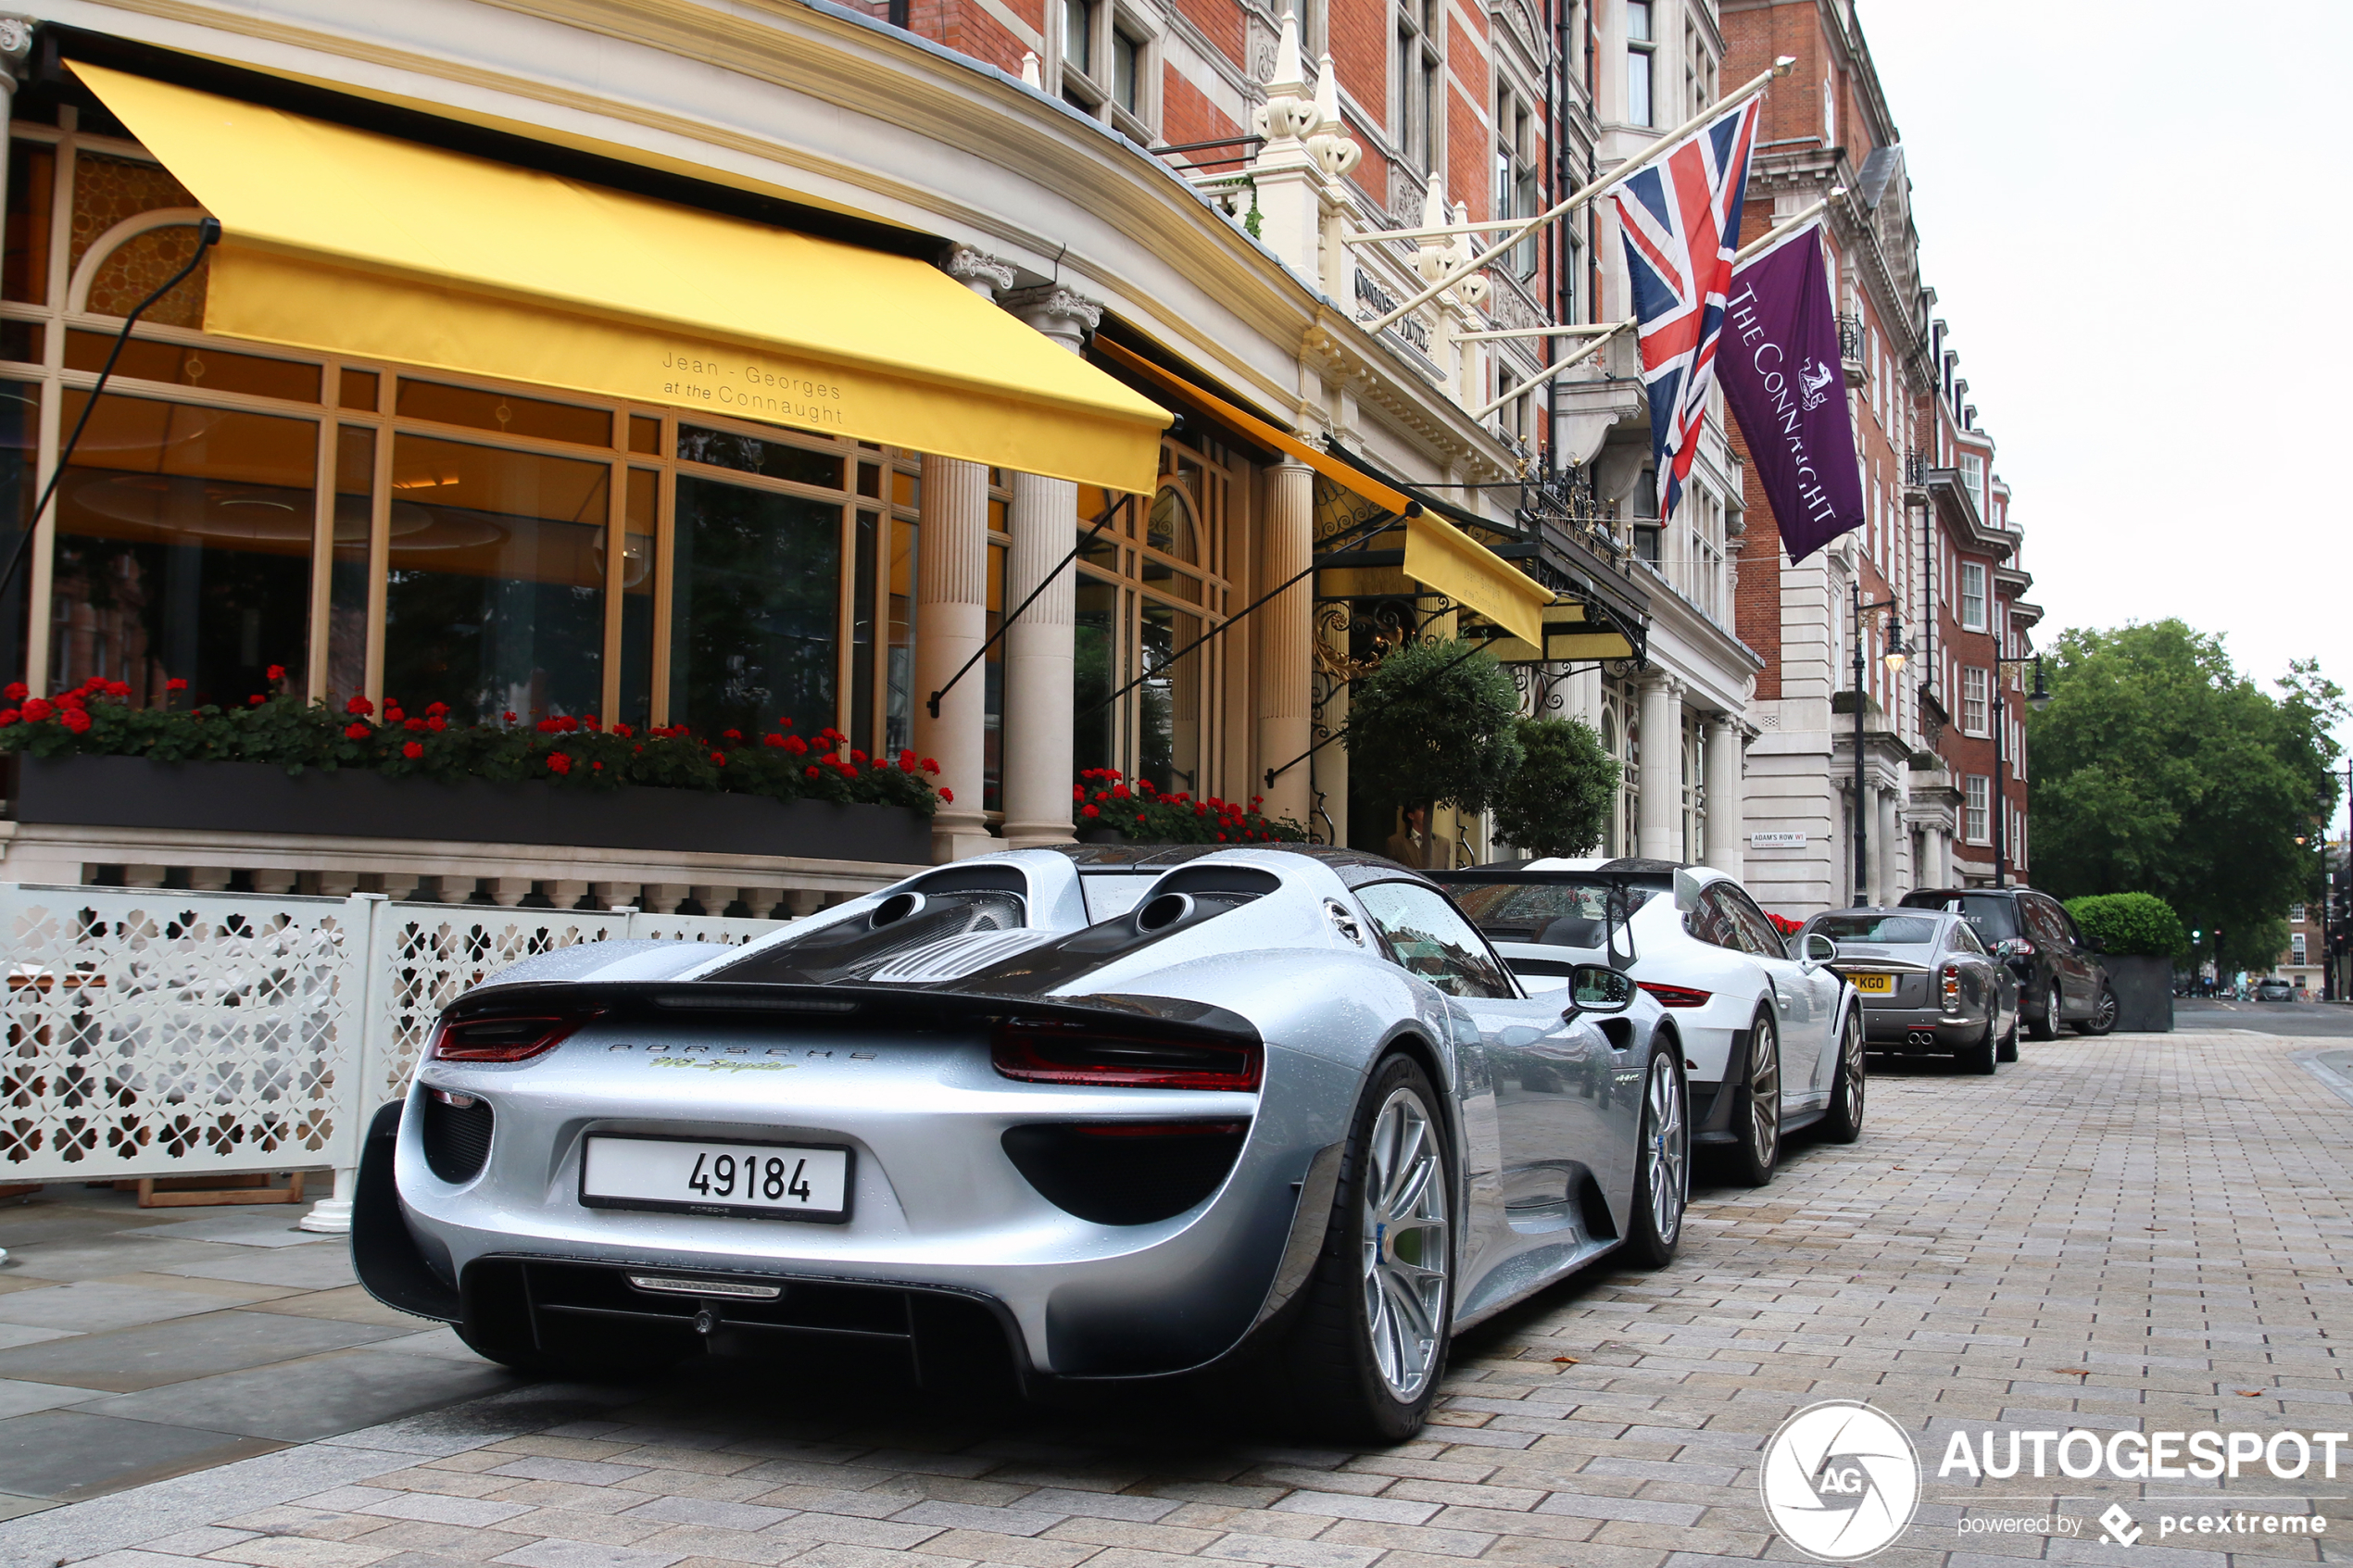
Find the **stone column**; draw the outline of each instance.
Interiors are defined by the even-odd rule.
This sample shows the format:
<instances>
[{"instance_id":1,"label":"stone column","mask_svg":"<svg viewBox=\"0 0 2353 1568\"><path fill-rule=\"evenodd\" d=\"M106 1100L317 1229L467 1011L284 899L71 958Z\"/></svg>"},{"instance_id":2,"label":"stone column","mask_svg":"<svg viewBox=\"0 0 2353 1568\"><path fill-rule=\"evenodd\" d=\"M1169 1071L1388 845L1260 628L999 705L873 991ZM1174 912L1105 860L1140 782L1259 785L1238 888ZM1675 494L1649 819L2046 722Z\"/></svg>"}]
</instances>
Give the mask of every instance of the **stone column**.
<instances>
[{"instance_id":1,"label":"stone column","mask_svg":"<svg viewBox=\"0 0 2353 1568\"><path fill-rule=\"evenodd\" d=\"M936 759L941 771L937 781L946 797L933 822L934 859L943 862L1002 847L988 831L982 810L986 683L977 665L949 689L949 682L980 649L986 635L988 544L988 472L983 464L926 454L923 460L913 681L913 746L920 756ZM936 717L929 709L931 696L945 689Z\"/></svg>"},{"instance_id":2,"label":"stone column","mask_svg":"<svg viewBox=\"0 0 2353 1568\"><path fill-rule=\"evenodd\" d=\"M1717 714L1707 720L1705 778L1707 814L1705 863L1737 879L1743 875L1745 821L1743 762L1744 741L1739 725L1730 715Z\"/></svg>"},{"instance_id":3,"label":"stone column","mask_svg":"<svg viewBox=\"0 0 2353 1568\"><path fill-rule=\"evenodd\" d=\"M1072 482L1018 473L1013 479L1005 610L1009 614L1054 572L1045 591L1008 626L1005 637L1002 836L1013 847L1073 843L1071 789L1074 782L1075 567L1063 564L1076 539L1077 486ZM1076 355L1101 319L1101 306L1056 286L1013 292L1001 301L1009 311Z\"/></svg>"},{"instance_id":4,"label":"stone column","mask_svg":"<svg viewBox=\"0 0 2353 1568\"><path fill-rule=\"evenodd\" d=\"M1641 734L1640 791L1637 808L1637 848L1641 857L1680 861L1684 859L1681 830L1682 706L1680 683L1663 672L1654 671L1643 676L1639 690Z\"/></svg>"},{"instance_id":5,"label":"stone column","mask_svg":"<svg viewBox=\"0 0 2353 1568\"><path fill-rule=\"evenodd\" d=\"M1901 798L1894 788L1882 788L1878 791L1878 812L1875 876L1877 898L1881 905L1894 905L1902 896L1900 866Z\"/></svg>"},{"instance_id":6,"label":"stone column","mask_svg":"<svg viewBox=\"0 0 2353 1568\"><path fill-rule=\"evenodd\" d=\"M1313 693L1313 579L1303 579L1260 608L1257 736L1261 782L1265 771L1299 758L1311 745ZM1313 551L1313 470L1288 459L1268 471L1266 512L1262 552L1264 593L1307 569ZM1252 794L1264 788L1265 815L1307 823L1312 805L1308 765L1302 763L1277 777L1271 786L1255 780Z\"/></svg>"}]
</instances>

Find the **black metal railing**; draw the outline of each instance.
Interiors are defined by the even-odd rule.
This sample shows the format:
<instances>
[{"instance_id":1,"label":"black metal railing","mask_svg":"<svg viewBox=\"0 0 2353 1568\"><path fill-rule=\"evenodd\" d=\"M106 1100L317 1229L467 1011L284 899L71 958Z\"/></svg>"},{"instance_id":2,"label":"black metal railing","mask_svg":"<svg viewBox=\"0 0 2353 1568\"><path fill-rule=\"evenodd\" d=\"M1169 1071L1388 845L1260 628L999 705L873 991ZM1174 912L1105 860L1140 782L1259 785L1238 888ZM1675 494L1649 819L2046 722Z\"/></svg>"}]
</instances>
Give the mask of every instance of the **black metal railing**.
<instances>
[{"instance_id":1,"label":"black metal railing","mask_svg":"<svg viewBox=\"0 0 2353 1568\"><path fill-rule=\"evenodd\" d=\"M1842 358L1858 362L1863 358L1864 332L1862 320L1858 315L1842 314L1836 318Z\"/></svg>"}]
</instances>

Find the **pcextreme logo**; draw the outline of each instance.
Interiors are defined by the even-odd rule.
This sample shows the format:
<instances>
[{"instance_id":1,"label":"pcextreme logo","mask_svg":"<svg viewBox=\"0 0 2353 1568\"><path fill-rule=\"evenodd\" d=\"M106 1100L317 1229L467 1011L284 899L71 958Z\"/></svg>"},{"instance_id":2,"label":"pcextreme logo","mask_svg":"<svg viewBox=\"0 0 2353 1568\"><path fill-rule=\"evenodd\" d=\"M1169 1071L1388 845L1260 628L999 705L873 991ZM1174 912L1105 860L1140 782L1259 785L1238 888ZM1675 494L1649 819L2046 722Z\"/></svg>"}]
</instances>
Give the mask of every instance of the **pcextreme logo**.
<instances>
[{"instance_id":1,"label":"pcextreme logo","mask_svg":"<svg viewBox=\"0 0 2353 1568\"><path fill-rule=\"evenodd\" d=\"M1919 1500L1922 1470L1911 1439L1892 1419L1866 1403L1840 1400L1818 1403L1795 1413L1777 1431L1767 1446L1760 1483L1765 1508L1774 1526L1795 1549L1818 1560L1844 1562L1868 1557L1890 1546L1910 1525Z\"/></svg>"}]
</instances>

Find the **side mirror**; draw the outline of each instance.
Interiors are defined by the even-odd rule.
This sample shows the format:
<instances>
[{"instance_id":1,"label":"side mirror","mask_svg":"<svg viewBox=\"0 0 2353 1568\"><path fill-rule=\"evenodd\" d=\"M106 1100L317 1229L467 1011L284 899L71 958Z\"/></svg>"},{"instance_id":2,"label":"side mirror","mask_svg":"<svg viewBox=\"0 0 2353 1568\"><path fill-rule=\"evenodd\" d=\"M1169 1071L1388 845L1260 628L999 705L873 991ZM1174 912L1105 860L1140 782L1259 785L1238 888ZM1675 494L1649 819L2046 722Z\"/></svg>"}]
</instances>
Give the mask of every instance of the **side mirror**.
<instances>
[{"instance_id":1,"label":"side mirror","mask_svg":"<svg viewBox=\"0 0 2353 1568\"><path fill-rule=\"evenodd\" d=\"M1566 1022L1586 1013L1611 1014L1624 1012L1632 1003L1636 985L1625 973L1605 965L1579 964L1573 968L1568 985L1570 1004L1561 1015Z\"/></svg>"},{"instance_id":2,"label":"side mirror","mask_svg":"<svg viewBox=\"0 0 2353 1568\"><path fill-rule=\"evenodd\" d=\"M1821 932L1809 932L1800 938L1799 962L1809 971L1833 961L1840 956L1837 942Z\"/></svg>"}]
</instances>

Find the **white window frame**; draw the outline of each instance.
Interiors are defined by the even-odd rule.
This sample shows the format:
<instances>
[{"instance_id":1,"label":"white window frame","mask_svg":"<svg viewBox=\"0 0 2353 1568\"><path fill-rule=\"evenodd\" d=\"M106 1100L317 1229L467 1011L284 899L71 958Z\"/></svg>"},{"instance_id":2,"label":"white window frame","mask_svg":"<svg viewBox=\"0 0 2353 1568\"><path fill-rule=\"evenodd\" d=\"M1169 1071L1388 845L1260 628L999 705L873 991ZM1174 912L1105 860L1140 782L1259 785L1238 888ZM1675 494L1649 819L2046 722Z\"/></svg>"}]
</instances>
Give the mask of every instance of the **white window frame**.
<instances>
[{"instance_id":1,"label":"white window frame","mask_svg":"<svg viewBox=\"0 0 2353 1568\"><path fill-rule=\"evenodd\" d=\"M1653 129L1657 125L1656 109L1657 89L1655 54L1658 16L1655 0L1627 0L1625 10L1626 26L1627 72L1625 80L1627 124ZM1633 29L1638 11L1642 23L1643 36L1638 38ZM1638 106L1636 85L1638 69L1642 85Z\"/></svg>"},{"instance_id":2,"label":"white window frame","mask_svg":"<svg viewBox=\"0 0 2353 1568\"><path fill-rule=\"evenodd\" d=\"M1986 463L1982 455L1964 451L1959 458L1959 465L1964 485L1969 493L1981 521L1987 517L1985 485Z\"/></svg>"},{"instance_id":3,"label":"white window frame","mask_svg":"<svg viewBox=\"0 0 2353 1568\"><path fill-rule=\"evenodd\" d=\"M1444 0L1400 0L1392 13L1392 71L1394 75L1394 112L1390 128L1403 160L1413 173L1423 178L1445 166L1445 39L1447 14Z\"/></svg>"},{"instance_id":4,"label":"white window frame","mask_svg":"<svg viewBox=\"0 0 2353 1568\"><path fill-rule=\"evenodd\" d=\"M1114 0L1063 0L1058 17L1063 100L1135 138L1149 142L1156 136L1159 110L1156 91L1159 53L1155 32L1142 18ZM1116 45L1122 40L1135 48L1134 106L1118 101L1115 78ZM1086 50L1073 51L1071 19L1074 13L1085 17L1088 31Z\"/></svg>"},{"instance_id":5,"label":"white window frame","mask_svg":"<svg viewBox=\"0 0 2353 1568\"><path fill-rule=\"evenodd\" d=\"M1961 714L1963 734L1983 738L1992 734L1991 721L1992 681L1990 671L1983 667L1964 666L1961 671Z\"/></svg>"},{"instance_id":6,"label":"white window frame","mask_svg":"<svg viewBox=\"0 0 2353 1568\"><path fill-rule=\"evenodd\" d=\"M1990 844L1990 818L1992 799L1991 779L1989 775L1969 774L1965 779L1964 833L1967 842L1976 845Z\"/></svg>"},{"instance_id":7,"label":"white window frame","mask_svg":"<svg viewBox=\"0 0 2353 1568\"><path fill-rule=\"evenodd\" d=\"M1957 608L1958 622L1964 631L1982 633L1990 632L1989 603L1990 573L1983 562L1963 560L1959 565L1959 603Z\"/></svg>"}]
</instances>

